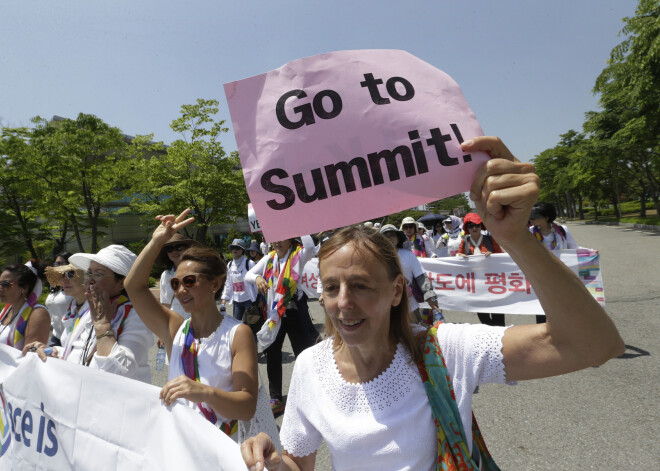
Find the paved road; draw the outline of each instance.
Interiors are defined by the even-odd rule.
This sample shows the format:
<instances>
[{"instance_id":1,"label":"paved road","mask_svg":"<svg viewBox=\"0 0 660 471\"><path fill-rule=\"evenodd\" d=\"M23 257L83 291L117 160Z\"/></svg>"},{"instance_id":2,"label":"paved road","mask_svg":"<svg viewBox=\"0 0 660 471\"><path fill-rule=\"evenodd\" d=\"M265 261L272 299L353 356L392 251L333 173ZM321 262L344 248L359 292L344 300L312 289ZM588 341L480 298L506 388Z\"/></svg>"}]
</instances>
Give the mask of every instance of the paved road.
<instances>
[{"instance_id":1,"label":"paved road","mask_svg":"<svg viewBox=\"0 0 660 471\"><path fill-rule=\"evenodd\" d=\"M599 249L606 293L607 310L617 325L628 347L623 357L610 361L606 365L559 377L525 382L513 387L497 385L484 385L475 397L474 410L490 450L502 470L644 470L659 469L660 454L656 442L660 432L660 396L659 392L660 364L654 360L660 353L660 233L650 233L612 226L588 226L570 223L569 229L580 245ZM447 321L477 323L476 314L446 311ZM329 454L325 445L319 452L316 469L322 471L332 469ZM284 388L286 392L293 365L293 357L287 341L285 359ZM533 316L507 315L507 324L521 324L534 322ZM310 303L313 320L320 328L324 316L317 303ZM163 384L167 375L154 371L154 384ZM261 377L266 378L265 364L260 364ZM155 358L155 348L149 358Z\"/></svg>"}]
</instances>

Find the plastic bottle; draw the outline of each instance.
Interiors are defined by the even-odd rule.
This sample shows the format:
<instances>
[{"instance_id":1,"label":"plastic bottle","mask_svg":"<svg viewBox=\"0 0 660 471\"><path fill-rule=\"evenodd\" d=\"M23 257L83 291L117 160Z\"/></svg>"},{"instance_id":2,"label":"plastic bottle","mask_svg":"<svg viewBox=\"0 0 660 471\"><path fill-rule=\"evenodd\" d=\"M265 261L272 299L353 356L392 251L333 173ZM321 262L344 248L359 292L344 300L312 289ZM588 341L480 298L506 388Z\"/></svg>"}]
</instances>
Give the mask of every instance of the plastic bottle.
<instances>
[{"instance_id":1,"label":"plastic bottle","mask_svg":"<svg viewBox=\"0 0 660 471\"><path fill-rule=\"evenodd\" d=\"M440 322L444 323L445 319L443 315L442 310L438 309L433 309L433 324Z\"/></svg>"},{"instance_id":2,"label":"plastic bottle","mask_svg":"<svg viewBox=\"0 0 660 471\"><path fill-rule=\"evenodd\" d=\"M166 356L166 352L164 346L160 346L158 350L156 357L156 365L155 367L157 371L160 371L164 369L165 362Z\"/></svg>"}]
</instances>

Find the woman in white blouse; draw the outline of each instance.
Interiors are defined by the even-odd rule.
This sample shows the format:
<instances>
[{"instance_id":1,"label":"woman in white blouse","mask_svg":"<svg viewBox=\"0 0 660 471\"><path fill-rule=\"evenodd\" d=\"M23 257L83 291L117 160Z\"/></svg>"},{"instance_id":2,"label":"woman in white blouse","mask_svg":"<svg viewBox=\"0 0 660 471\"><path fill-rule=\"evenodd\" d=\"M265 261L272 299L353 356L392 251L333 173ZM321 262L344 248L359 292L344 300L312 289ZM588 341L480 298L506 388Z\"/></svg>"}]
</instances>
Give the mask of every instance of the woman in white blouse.
<instances>
[{"instance_id":1,"label":"woman in white blouse","mask_svg":"<svg viewBox=\"0 0 660 471\"><path fill-rule=\"evenodd\" d=\"M151 382L151 371L148 361L148 350L154 342L153 335L139 318L134 305L124 292L124 280L137 256L123 245L111 245L102 249L97 254L76 253L69 258L71 265L83 272L86 302L80 306L76 305L69 315L64 327L67 332L60 347L55 347L50 356L59 357L67 361L149 383ZM47 359L43 349L45 345L39 343L31 346L43 360Z\"/></svg>"},{"instance_id":2,"label":"woman in white blouse","mask_svg":"<svg viewBox=\"0 0 660 471\"><path fill-rule=\"evenodd\" d=\"M318 252L329 339L301 353L294 368L288 402L280 434L284 452L279 455L266 435L260 435L242 445L243 458L251 470L314 470L315 455L322 439L327 443L335 469L381 470L386 469L435 470L441 457L450 461L460 454L475 468L496 469L471 421L472 391L484 382L507 382L558 375L600 364L624 352L624 344L611 320L570 270L542 247L526 229L527 218L538 193L539 180L530 164L518 163L498 138L480 137L462 143L464 152L485 151L493 158L478 171L470 194L489 229L525 273L549 318L547 324L522 325L507 328L475 325L441 324L423 334L424 350L407 321L406 285L392 245L381 235L353 227L338 233ZM429 387L430 371L441 371L442 362L427 363L436 345L444 354L446 376ZM446 414L438 414L438 396L444 394ZM440 440L457 440L457 447L437 447ZM456 396L445 394L450 381ZM452 430L435 424L444 421L452 424Z\"/></svg>"}]
</instances>

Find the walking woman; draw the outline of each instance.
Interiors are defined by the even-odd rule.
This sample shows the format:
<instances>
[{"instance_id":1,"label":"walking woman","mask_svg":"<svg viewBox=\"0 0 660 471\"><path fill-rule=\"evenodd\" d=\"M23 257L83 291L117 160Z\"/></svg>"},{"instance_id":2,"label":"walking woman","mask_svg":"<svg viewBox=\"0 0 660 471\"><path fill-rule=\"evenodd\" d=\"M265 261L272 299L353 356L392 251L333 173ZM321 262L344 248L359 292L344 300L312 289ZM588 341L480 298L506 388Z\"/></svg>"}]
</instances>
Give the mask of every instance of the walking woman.
<instances>
[{"instance_id":1,"label":"walking woman","mask_svg":"<svg viewBox=\"0 0 660 471\"><path fill-rule=\"evenodd\" d=\"M469 213L464 217L463 226L468 233L463 239L460 244L457 255L459 257L467 258L469 256L483 254L486 258L493 253L502 253L503 251L491 235L482 233L486 229L479 215L475 213ZM505 315L493 313L477 313L479 319L482 324L494 326L505 326Z\"/></svg>"},{"instance_id":2,"label":"walking woman","mask_svg":"<svg viewBox=\"0 0 660 471\"><path fill-rule=\"evenodd\" d=\"M192 247L183 252L175 275L170 281L174 294L190 317L186 320L172 310L159 303L149 291L148 280L151 267L162 247L176 232L192 222L193 218L186 218L190 210L186 209L178 216L157 216L160 224L153 233L151 240L141 252L126 279L126 288L141 317L150 330L163 341L170 360L168 380L159 394L166 406L180 399L223 431L235 441L239 441L239 421L251 421L257 409L258 380L256 348L250 328L231 317L221 314L216 304L226 279L226 266L215 250L205 247ZM268 406L264 390L262 407L269 416L275 434L276 427Z\"/></svg>"},{"instance_id":3,"label":"walking woman","mask_svg":"<svg viewBox=\"0 0 660 471\"><path fill-rule=\"evenodd\" d=\"M45 306L36 303L42 289L42 284L39 278L37 268L29 261L27 265L12 265L4 267L0 276L0 303L6 304L0 311L0 344L9 345L24 351L34 342L40 342L45 344L48 340L50 332L50 316Z\"/></svg>"},{"instance_id":4,"label":"walking woman","mask_svg":"<svg viewBox=\"0 0 660 471\"><path fill-rule=\"evenodd\" d=\"M176 312L185 319L191 317L183 308L171 288L170 281L175 275L176 269L181 261L181 257L184 251L193 246L202 246L199 242L187 238L179 233L175 233L163 246L156 260L156 265L165 268L161 275L159 284L160 286L159 297L162 304Z\"/></svg>"},{"instance_id":5,"label":"walking woman","mask_svg":"<svg viewBox=\"0 0 660 471\"><path fill-rule=\"evenodd\" d=\"M302 246L292 239L272 243L274 250L258 262L245 276L246 282L255 284L259 292L267 298L267 321L258 333L257 337L266 357L271 407L275 415L283 413L284 408L282 389L282 347L285 336L289 336L293 351L296 357L304 350L314 344L318 336L310 317L306 294L297 285L299 278L308 260L312 258L315 248L312 237L308 235L301 237Z\"/></svg>"},{"instance_id":6,"label":"walking woman","mask_svg":"<svg viewBox=\"0 0 660 471\"><path fill-rule=\"evenodd\" d=\"M363 470L404 469L423 471L452 469L497 470L472 415L472 394L477 385L489 382L502 383L558 375L601 364L624 352L624 344L611 320L570 269L541 246L525 228L529 213L538 193L539 180L530 164L518 163L498 138L476 137L461 144L463 152L485 151L494 158L478 170L470 192L484 223L525 273L547 314L549 323L514 326L509 328L467 324L438 324L425 331L418 327L412 330L408 319L405 283L394 248L383 235L355 227L341 231L320 248L319 257L328 339L303 352L295 365L280 435L284 452L280 455L265 434L245 442L241 449L246 465L252 469L313 471L319 445L325 441L331 454L334 470L355 469Z\"/></svg>"},{"instance_id":7,"label":"walking woman","mask_svg":"<svg viewBox=\"0 0 660 471\"><path fill-rule=\"evenodd\" d=\"M65 293L59 282L58 276L55 277L55 282L53 283L48 276L49 268L54 268L68 265L68 259L72 254L68 252L63 252L57 255L51 267L46 267L46 274L50 287L50 292L45 301L45 305L51 317L51 336L49 342L49 346L60 346L63 327L62 321L66 311L71 301L70 296Z\"/></svg>"}]
</instances>

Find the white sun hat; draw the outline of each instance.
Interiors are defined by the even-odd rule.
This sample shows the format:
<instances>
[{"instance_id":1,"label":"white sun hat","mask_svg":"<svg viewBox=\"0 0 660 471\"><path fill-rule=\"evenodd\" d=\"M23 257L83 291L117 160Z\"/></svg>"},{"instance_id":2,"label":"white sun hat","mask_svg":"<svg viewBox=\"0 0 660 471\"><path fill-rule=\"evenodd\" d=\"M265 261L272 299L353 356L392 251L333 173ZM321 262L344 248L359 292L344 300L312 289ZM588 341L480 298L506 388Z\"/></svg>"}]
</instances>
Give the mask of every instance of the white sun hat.
<instances>
[{"instance_id":1,"label":"white sun hat","mask_svg":"<svg viewBox=\"0 0 660 471\"><path fill-rule=\"evenodd\" d=\"M75 266L83 270L88 270L92 261L94 261L103 266L120 275L125 276L128 274L137 257L134 253L127 248L121 245L111 245L102 249L96 254L76 253L69 258L69 262Z\"/></svg>"}]
</instances>

